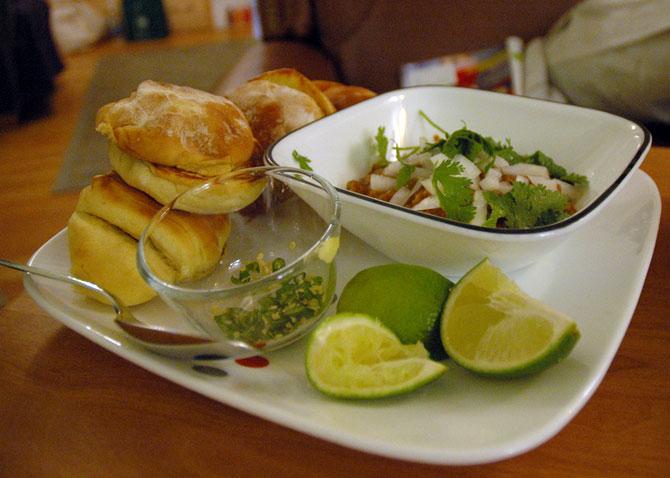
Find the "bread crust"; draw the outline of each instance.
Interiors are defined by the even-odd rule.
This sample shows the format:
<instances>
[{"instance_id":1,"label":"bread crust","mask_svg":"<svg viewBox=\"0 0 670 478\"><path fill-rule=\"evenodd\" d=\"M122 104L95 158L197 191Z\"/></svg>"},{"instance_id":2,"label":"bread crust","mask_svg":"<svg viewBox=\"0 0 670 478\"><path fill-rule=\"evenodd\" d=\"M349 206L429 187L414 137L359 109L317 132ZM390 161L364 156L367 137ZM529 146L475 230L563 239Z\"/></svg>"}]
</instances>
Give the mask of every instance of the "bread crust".
<instances>
[{"instance_id":1,"label":"bread crust","mask_svg":"<svg viewBox=\"0 0 670 478\"><path fill-rule=\"evenodd\" d=\"M149 301L158 294L142 279L135 264L135 252L137 248L137 241L105 221L87 213L74 211L68 222L68 241L72 274L77 277L97 284L112 294L126 306L133 306ZM159 271L163 280L174 281L176 273L153 248L147 255L153 271ZM84 294L98 301L107 303L103 297L86 289L78 288Z\"/></svg>"},{"instance_id":2,"label":"bread crust","mask_svg":"<svg viewBox=\"0 0 670 478\"><path fill-rule=\"evenodd\" d=\"M314 99L305 93L293 88L264 80L258 79L244 83L227 94L227 97L243 111L252 129L254 136L264 151L273 143L290 132L306 124L323 117L324 113Z\"/></svg>"},{"instance_id":3,"label":"bread crust","mask_svg":"<svg viewBox=\"0 0 670 478\"><path fill-rule=\"evenodd\" d=\"M109 145L109 155L112 167L127 184L147 194L160 203L167 204L173 201L177 196L211 178L175 168L145 162L126 154L113 144ZM192 196L188 199L184 198L175 204L175 208L201 214L223 214L239 210L253 202L262 192L265 185L265 181L231 180L225 186L219 186L211 189L207 195ZM248 163L249 168L255 163Z\"/></svg>"},{"instance_id":4,"label":"bread crust","mask_svg":"<svg viewBox=\"0 0 670 478\"><path fill-rule=\"evenodd\" d=\"M174 85L147 80L141 83L129 97L106 105L99 109L96 116L96 129L125 152L145 161L170 166L209 176L225 173L249 161L254 148L254 139L249 125L243 113L228 99L188 87Z\"/></svg>"},{"instance_id":5,"label":"bread crust","mask_svg":"<svg viewBox=\"0 0 670 478\"><path fill-rule=\"evenodd\" d=\"M101 285L117 296L125 305L135 305L150 299L155 295L149 286L141 279L135 260L139 237L162 206L147 195L129 186L115 173L94 177L90 185L83 189L68 226L72 271L74 275ZM230 232L230 222L226 215L200 215L172 210L158 225L152 235L151 244L147 251L149 265L157 277L170 282L178 282L195 280L209 273L217 265Z\"/></svg>"},{"instance_id":6,"label":"bread crust","mask_svg":"<svg viewBox=\"0 0 670 478\"><path fill-rule=\"evenodd\" d=\"M267 71L256 77L251 80L263 80L280 85L286 86L302 92L311 97L317 104L325 115L334 113L336 109L327 96L314 83L314 82L295 69L289 68L278 69Z\"/></svg>"},{"instance_id":7,"label":"bread crust","mask_svg":"<svg viewBox=\"0 0 670 478\"><path fill-rule=\"evenodd\" d=\"M325 80L313 80L313 84L322 91L338 111L345 108L353 105L370 98L376 96L376 93L366 88L358 86L348 85L333 81Z\"/></svg>"}]
</instances>

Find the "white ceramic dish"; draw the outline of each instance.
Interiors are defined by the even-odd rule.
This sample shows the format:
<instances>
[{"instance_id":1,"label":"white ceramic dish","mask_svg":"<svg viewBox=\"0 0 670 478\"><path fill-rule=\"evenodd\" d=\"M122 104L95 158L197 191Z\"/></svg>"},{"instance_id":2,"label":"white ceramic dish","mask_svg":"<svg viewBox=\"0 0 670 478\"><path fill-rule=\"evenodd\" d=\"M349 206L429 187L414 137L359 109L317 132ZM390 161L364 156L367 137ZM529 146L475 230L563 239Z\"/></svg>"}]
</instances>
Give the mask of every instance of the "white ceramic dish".
<instances>
[{"instance_id":1,"label":"white ceramic dish","mask_svg":"<svg viewBox=\"0 0 670 478\"><path fill-rule=\"evenodd\" d=\"M622 188L647 154L650 144L650 135L644 128L623 118L594 110L539 100L464 88L430 86L402 89L384 94L333 114L293 132L278 141L269 151L266 159L269 163L290 166L297 165L291 154L295 150L310 159L312 169L338 187L343 205L342 222L344 227L378 250L397 261L431 266L448 275L460 275L478 258L487 256L508 272L529 265L551 250L597 215L605 204ZM347 181L365 176L376 159L373 140L379 125L401 146L418 144L420 138L430 138L438 132L418 115L421 109L446 131L455 131L465 124L472 130L500 141L509 138L517 151L527 155L540 149L566 169L588 177L590 184L588 192L578 204L579 211L568 219L554 225L528 230L505 231L467 225L402 208L345 190ZM304 188L311 202L320 197Z\"/></svg>"},{"instance_id":2,"label":"white ceramic dish","mask_svg":"<svg viewBox=\"0 0 670 478\"><path fill-rule=\"evenodd\" d=\"M231 361L218 365L229 374L225 377L214 377L196 372L190 363L164 358L133 345L113 323L110 309L79 297L67 285L25 276L25 288L41 307L71 329L114 353L158 375L225 404L294 429L354 449L405 460L441 464L472 464L496 461L525 452L548 440L567 424L593 394L607 370L624 335L636 305L653 252L660 216L660 200L657 188L647 175L637 171L621 193L605 206L603 213L535 264L512 276L528 293L573 316L583 335L570 357L536 377L521 380L495 381L476 377L451 364L446 375L434 383L409 395L372 402L345 402L327 398L310 387L304 373L304 339L286 349L269 354L270 366L260 369L245 368ZM338 258L338 291L360 269L390 260L345 232ZM29 264L64 272L70 269L66 231L62 231L36 252ZM171 326L179 324L166 306L155 300L133 310L144 321Z\"/></svg>"}]
</instances>

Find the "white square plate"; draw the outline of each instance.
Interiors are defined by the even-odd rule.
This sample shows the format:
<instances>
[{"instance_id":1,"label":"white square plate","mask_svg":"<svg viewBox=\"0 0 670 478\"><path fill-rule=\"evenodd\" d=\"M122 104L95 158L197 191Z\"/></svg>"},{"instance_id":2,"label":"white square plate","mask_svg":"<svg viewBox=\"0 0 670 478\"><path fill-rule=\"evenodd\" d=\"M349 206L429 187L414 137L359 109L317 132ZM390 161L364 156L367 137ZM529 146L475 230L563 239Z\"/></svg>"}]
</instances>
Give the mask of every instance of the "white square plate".
<instances>
[{"instance_id":1,"label":"white square plate","mask_svg":"<svg viewBox=\"0 0 670 478\"><path fill-rule=\"evenodd\" d=\"M451 362L445 377L409 395L375 401L339 401L323 396L309 385L304 369L304 339L289 348L268 354L269 366L257 369L244 367L231 360L215 364L228 374L222 377L201 374L193 368L194 363L161 357L136 346L114 324L111 309L83 298L66 285L26 275L25 289L44 310L73 330L114 353L158 375L225 404L322 439L367 452L405 460L439 464L474 464L500 460L532 449L555 435L583 406L601 382L623 338L636 305L653 252L660 216L660 197L654 182L643 172L634 173L630 182L600 215L547 256L512 277L525 291L575 318L583 336L567 359L538 375L525 379L502 381L475 377ZM338 292L359 269L391 261L346 232L337 258ZM70 265L66 229L38 249L29 264L67 273ZM171 311L156 299L133 310L141 320L173 327L177 322Z\"/></svg>"}]
</instances>

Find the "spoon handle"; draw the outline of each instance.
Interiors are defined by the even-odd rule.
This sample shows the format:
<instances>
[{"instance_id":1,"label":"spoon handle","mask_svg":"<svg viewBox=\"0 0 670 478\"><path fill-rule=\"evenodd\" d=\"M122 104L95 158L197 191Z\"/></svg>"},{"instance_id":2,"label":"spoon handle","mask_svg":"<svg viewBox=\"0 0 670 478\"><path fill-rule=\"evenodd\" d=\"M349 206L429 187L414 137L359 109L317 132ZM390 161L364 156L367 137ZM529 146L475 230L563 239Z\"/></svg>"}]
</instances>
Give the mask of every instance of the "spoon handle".
<instances>
[{"instance_id":1,"label":"spoon handle","mask_svg":"<svg viewBox=\"0 0 670 478\"><path fill-rule=\"evenodd\" d=\"M17 263L0 258L0 265L8 268L67 283L73 284L91 290L100 294L109 300L117 313L121 312L117 299L108 292L99 286L91 282L86 281L67 274L57 273L49 270Z\"/></svg>"}]
</instances>

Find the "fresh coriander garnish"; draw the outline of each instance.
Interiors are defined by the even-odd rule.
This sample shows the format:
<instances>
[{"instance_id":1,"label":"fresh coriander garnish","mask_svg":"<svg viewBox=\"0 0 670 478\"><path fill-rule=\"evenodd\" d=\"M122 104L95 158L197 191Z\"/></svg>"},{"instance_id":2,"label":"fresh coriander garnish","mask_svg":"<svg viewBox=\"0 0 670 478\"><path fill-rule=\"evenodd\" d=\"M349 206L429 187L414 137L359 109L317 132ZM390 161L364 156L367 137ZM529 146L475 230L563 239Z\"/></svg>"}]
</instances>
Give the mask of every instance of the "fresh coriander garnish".
<instances>
[{"instance_id":1,"label":"fresh coriander garnish","mask_svg":"<svg viewBox=\"0 0 670 478\"><path fill-rule=\"evenodd\" d=\"M388 165L388 161L386 156L388 151L389 139L385 135L385 126L379 126L375 138L376 147L378 159L375 165L380 167L384 167Z\"/></svg>"},{"instance_id":2,"label":"fresh coriander garnish","mask_svg":"<svg viewBox=\"0 0 670 478\"><path fill-rule=\"evenodd\" d=\"M462 166L455 161L451 160L445 160L434 168L432 180L433 186L441 207L445 212L447 217L453 220L467 223L471 221L476 213L473 204L474 191L470 187L471 183L470 179L461 176L463 170Z\"/></svg>"},{"instance_id":3,"label":"fresh coriander garnish","mask_svg":"<svg viewBox=\"0 0 670 478\"><path fill-rule=\"evenodd\" d=\"M429 124L439 131L447 138L449 137L449 133L441 127L438 125L430 118L428 116L423 110L419 110L419 115L425 119Z\"/></svg>"},{"instance_id":4,"label":"fresh coriander garnish","mask_svg":"<svg viewBox=\"0 0 670 478\"><path fill-rule=\"evenodd\" d=\"M517 229L537 227L552 224L561 220L567 216L565 209L567 202L567 198L557 191L551 191L540 185L532 185L520 182L514 182L511 192L501 195L490 192L484 192L484 196L491 208L491 213L484 225L490 227L496 227L499 221L503 221L506 227Z\"/></svg>"},{"instance_id":5,"label":"fresh coriander garnish","mask_svg":"<svg viewBox=\"0 0 670 478\"><path fill-rule=\"evenodd\" d=\"M301 169L309 171L313 171L313 170L309 165L310 162L311 164L311 160L305 156L300 154L295 150L293 150L292 154L292 158L296 161Z\"/></svg>"}]
</instances>

